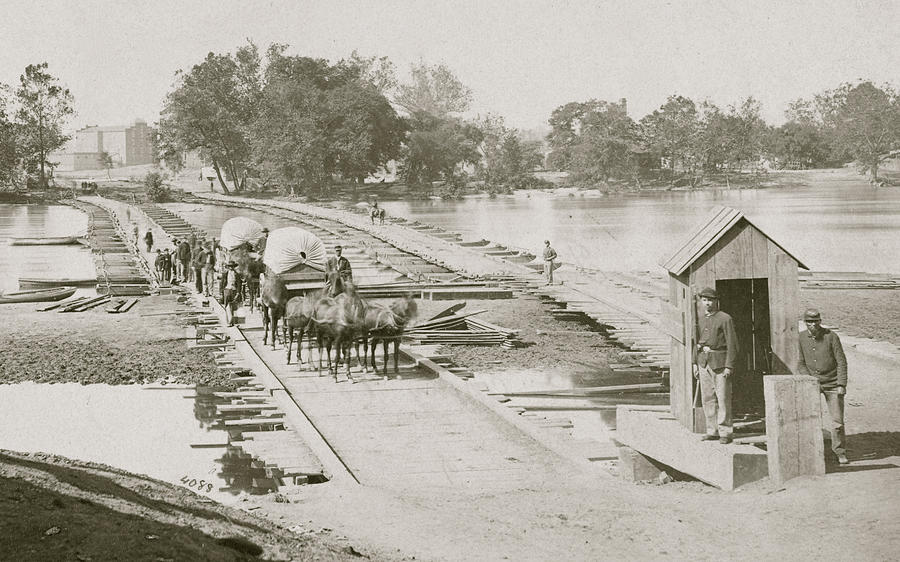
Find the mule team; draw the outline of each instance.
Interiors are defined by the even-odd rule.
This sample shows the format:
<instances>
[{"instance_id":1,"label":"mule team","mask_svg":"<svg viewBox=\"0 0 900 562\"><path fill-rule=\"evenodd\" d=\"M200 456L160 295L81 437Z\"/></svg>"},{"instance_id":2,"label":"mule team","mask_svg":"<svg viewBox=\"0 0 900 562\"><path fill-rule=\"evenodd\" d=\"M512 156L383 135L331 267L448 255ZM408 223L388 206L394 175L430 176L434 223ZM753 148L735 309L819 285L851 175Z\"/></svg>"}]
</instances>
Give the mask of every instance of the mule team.
<instances>
[{"instance_id":1,"label":"mule team","mask_svg":"<svg viewBox=\"0 0 900 562\"><path fill-rule=\"evenodd\" d=\"M282 342L286 347L287 362L290 363L294 337L298 333L296 355L298 363L302 366L301 346L304 336L315 337L319 358L318 370L321 375L323 367L323 359L327 357L327 367L337 381L339 363L344 359L347 378L352 381L350 366L350 349L355 347L357 362L367 374L369 362L369 345L371 341L371 364L377 375L378 371L375 363L376 343L382 341L384 360L383 373L387 374L389 342L394 344L394 372L398 371L399 342L406 326L415 316L417 309L415 301L409 296L397 299L388 305L363 299L358 293L348 267L342 267L338 257L328 257L325 268L325 283L322 289L290 299L283 279L246 248L231 251L229 264L244 280L259 279L259 303L263 321L264 334L263 345L270 344L275 349L279 320L282 320ZM363 347L362 361L359 352L360 343ZM330 355L334 348L334 362ZM308 361L312 365L311 352Z\"/></svg>"}]
</instances>

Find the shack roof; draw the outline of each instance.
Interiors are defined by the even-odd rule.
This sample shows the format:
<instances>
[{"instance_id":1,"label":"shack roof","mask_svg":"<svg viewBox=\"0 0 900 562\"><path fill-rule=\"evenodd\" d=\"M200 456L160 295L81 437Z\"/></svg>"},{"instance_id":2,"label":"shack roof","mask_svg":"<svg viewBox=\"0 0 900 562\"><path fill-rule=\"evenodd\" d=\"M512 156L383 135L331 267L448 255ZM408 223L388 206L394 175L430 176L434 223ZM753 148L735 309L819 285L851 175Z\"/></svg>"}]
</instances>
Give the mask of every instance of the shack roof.
<instances>
[{"instance_id":1,"label":"shack roof","mask_svg":"<svg viewBox=\"0 0 900 562\"><path fill-rule=\"evenodd\" d=\"M797 262L801 268L808 270L809 268L745 217L742 212L732 208L721 206L717 206L711 210L706 220L701 222L689 236L684 243L680 244L672 254L663 257L660 261L660 265L675 275L680 275L730 230L743 220L747 222Z\"/></svg>"}]
</instances>

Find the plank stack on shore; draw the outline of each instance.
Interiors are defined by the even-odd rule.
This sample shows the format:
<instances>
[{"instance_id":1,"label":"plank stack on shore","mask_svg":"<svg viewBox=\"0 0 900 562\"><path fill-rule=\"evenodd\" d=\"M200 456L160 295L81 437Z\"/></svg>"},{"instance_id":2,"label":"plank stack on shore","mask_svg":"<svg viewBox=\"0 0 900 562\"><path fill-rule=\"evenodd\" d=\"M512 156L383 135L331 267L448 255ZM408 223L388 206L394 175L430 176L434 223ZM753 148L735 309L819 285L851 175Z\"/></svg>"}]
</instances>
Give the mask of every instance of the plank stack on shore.
<instances>
[{"instance_id":1,"label":"plank stack on shore","mask_svg":"<svg viewBox=\"0 0 900 562\"><path fill-rule=\"evenodd\" d=\"M408 329L405 334L417 344L422 345L442 344L465 345L499 345L506 348L523 347L524 343L518 338L518 331L505 328L474 318L485 310L477 310L463 314L454 313L424 322Z\"/></svg>"},{"instance_id":2,"label":"plank stack on shore","mask_svg":"<svg viewBox=\"0 0 900 562\"><path fill-rule=\"evenodd\" d=\"M801 272L799 277L801 289L900 289L900 279L896 275L885 273L851 272Z\"/></svg>"}]
</instances>

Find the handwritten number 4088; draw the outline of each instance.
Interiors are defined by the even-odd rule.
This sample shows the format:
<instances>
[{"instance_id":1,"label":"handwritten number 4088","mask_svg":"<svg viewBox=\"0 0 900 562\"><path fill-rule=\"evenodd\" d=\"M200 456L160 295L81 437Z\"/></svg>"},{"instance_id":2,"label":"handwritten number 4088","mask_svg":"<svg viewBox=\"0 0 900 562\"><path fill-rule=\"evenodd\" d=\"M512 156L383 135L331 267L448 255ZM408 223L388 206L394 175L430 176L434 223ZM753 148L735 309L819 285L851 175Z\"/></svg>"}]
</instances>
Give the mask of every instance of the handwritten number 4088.
<instances>
[{"instance_id":1,"label":"handwritten number 4088","mask_svg":"<svg viewBox=\"0 0 900 562\"><path fill-rule=\"evenodd\" d=\"M208 493L212 491L213 487L212 483L208 483L204 480L199 480L194 479L184 476L181 480L181 482L190 488L196 488L200 491L204 491Z\"/></svg>"}]
</instances>

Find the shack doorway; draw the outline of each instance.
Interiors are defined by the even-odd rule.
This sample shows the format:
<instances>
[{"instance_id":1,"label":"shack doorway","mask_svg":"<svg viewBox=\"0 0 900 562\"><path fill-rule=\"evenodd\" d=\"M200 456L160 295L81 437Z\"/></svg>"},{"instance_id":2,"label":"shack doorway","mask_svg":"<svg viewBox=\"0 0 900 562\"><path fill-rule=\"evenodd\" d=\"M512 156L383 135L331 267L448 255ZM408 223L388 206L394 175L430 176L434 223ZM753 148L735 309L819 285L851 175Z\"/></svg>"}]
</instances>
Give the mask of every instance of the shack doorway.
<instances>
[{"instance_id":1,"label":"shack doorway","mask_svg":"<svg viewBox=\"0 0 900 562\"><path fill-rule=\"evenodd\" d=\"M764 278L716 280L716 289L720 297L720 308L732 317L737 335L740 351L736 361L733 385L732 407L734 416L764 416L765 406L763 388L763 377L771 373L770 358L771 342L768 279Z\"/></svg>"}]
</instances>

